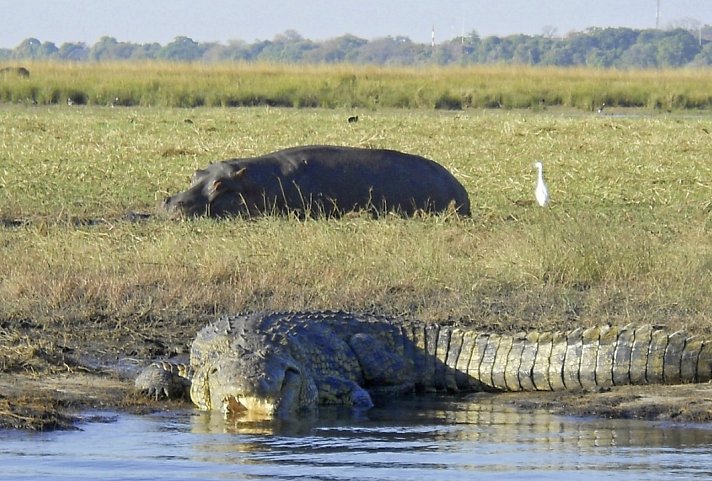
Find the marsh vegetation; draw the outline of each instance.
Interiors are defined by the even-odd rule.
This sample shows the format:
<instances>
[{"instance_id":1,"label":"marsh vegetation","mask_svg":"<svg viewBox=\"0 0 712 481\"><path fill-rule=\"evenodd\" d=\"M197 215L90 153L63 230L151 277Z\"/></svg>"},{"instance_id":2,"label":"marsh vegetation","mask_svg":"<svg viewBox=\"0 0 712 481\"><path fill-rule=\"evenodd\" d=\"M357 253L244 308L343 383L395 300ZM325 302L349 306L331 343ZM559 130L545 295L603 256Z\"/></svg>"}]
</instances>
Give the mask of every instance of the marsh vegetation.
<instances>
[{"instance_id":1,"label":"marsh vegetation","mask_svg":"<svg viewBox=\"0 0 712 481\"><path fill-rule=\"evenodd\" d=\"M30 76L3 76L0 80L0 103L51 105L71 103L75 105L166 107L301 107L310 108L380 110L389 108L455 110L475 108L499 109L528 108L543 110L553 107L566 107L594 113L603 103L608 107L630 107L661 111L685 109L706 109L712 106L712 77L706 69L670 69L620 70L550 67L535 68L517 65L450 67L423 66L417 67L386 67L346 65L295 65L260 63L226 63L218 64L150 62L65 63L36 61L23 64L32 72Z\"/></svg>"}]
</instances>

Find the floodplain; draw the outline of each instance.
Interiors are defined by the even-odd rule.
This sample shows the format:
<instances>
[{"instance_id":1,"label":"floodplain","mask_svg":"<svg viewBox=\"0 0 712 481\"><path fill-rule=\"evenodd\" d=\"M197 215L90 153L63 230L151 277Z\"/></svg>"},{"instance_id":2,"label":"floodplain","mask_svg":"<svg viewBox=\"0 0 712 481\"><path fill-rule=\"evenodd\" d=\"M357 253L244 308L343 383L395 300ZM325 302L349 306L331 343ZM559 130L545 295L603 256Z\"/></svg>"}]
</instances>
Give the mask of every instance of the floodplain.
<instances>
[{"instance_id":1,"label":"floodplain","mask_svg":"<svg viewBox=\"0 0 712 481\"><path fill-rule=\"evenodd\" d=\"M611 105L598 114L593 106L539 103L522 108L464 106L456 110L435 109L437 96L414 108L355 103L303 108L264 105L184 107L153 102L110 106L114 91L106 91L106 101L66 102L62 88L54 101L30 103L7 97L0 108L0 367L4 373L61 372L80 369L82 359L133 357L142 361L184 351L197 330L212 317L241 310L348 309L466 324L493 331L548 330L603 324L648 323L712 335L712 298L709 294L712 268L712 110L641 105L635 108ZM192 171L222 159L252 156L307 143L396 149L432 158L450 169L469 191L472 217L424 216L413 219L348 215L340 219L261 218L176 220L163 217L158 206L165 196L187 188ZM552 202L544 209L534 203L535 161L541 159ZM207 79L211 68L223 79L225 67L186 67L182 86L189 89L191 68ZM41 82L42 67L29 66L33 76L8 82ZM709 72L680 72L681 79L698 78L708 80ZM679 95L679 83L667 82L669 96ZM82 68L68 68L83 86ZM428 78L420 78L424 91L428 91Z\"/></svg>"}]
</instances>

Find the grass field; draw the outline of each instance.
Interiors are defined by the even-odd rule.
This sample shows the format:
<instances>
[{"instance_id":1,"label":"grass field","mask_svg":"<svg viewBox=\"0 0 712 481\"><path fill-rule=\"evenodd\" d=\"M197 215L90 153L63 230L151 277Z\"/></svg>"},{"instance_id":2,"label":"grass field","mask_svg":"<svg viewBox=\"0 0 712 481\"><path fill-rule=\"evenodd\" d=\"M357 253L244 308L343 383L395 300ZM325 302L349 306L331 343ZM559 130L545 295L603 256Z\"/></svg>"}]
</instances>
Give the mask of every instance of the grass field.
<instances>
[{"instance_id":1,"label":"grass field","mask_svg":"<svg viewBox=\"0 0 712 481\"><path fill-rule=\"evenodd\" d=\"M705 114L656 114L633 112L626 116L600 115L571 110L468 110L458 113L427 110L282 109L261 107L180 109L159 107L39 106L1 106L0 114L0 319L66 323L71 326L89 326L98 322L129 326L135 322L159 324L167 319L195 327L216 314L245 309L348 308L407 314L429 320L455 319L499 329L548 328L606 322L644 321L712 332L712 240L712 117ZM212 161L237 156L251 156L290 146L314 143L393 148L424 155L445 164L468 189L473 207L472 218L378 219L306 220L286 219L173 221L155 217L142 223L120 220L129 211L155 212L158 200L187 186L190 173ZM543 160L552 202L545 210L532 204L536 159ZM345 118L358 112L360 122L348 125Z\"/></svg>"},{"instance_id":2,"label":"grass field","mask_svg":"<svg viewBox=\"0 0 712 481\"><path fill-rule=\"evenodd\" d=\"M31 62L23 64L32 72L29 78L6 74L0 76L0 103L52 105L66 103L69 98L76 104L106 106L113 104L125 106L180 107L184 108L253 106L379 109L390 108L458 109L469 108L544 108L554 106L594 111L604 103L610 107L632 107L663 111L686 109L708 109L712 107L712 76L708 69L642 70L600 70L580 68L533 68L524 66L418 67L384 67L341 65L296 66L280 64L177 64L154 62L80 63Z\"/></svg>"}]
</instances>

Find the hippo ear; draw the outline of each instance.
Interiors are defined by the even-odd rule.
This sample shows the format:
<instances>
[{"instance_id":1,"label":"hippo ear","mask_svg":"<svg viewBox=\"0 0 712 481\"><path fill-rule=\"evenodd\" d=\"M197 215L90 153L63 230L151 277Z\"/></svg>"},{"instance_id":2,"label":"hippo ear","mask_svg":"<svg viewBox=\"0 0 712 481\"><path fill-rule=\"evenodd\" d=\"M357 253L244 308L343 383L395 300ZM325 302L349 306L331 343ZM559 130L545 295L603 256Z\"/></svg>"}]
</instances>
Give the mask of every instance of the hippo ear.
<instances>
[{"instance_id":1,"label":"hippo ear","mask_svg":"<svg viewBox=\"0 0 712 481\"><path fill-rule=\"evenodd\" d=\"M220 180L214 180L209 183L208 189L208 196L211 201L215 199L220 193L223 188L223 182Z\"/></svg>"}]
</instances>

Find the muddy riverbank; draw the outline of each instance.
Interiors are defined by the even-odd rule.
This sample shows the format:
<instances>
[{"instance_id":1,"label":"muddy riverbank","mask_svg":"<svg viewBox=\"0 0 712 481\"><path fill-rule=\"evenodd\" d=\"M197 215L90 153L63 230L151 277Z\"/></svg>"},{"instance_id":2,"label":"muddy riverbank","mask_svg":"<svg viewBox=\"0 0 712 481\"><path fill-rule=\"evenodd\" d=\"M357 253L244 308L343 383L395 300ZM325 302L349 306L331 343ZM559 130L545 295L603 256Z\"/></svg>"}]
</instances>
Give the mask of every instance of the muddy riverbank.
<instances>
[{"instance_id":1,"label":"muddy riverbank","mask_svg":"<svg viewBox=\"0 0 712 481\"><path fill-rule=\"evenodd\" d=\"M185 354L196 330L202 325L168 325L164 323L142 323L139 328L100 322L81 330L61 331L57 326L7 321L2 324L0 344L0 427L33 430L72 429L91 419L82 414L90 410L102 409L141 413L190 406L186 401L157 401L133 391L133 376L152 359ZM503 403L526 409L544 409L557 414L619 418L634 418L680 422L712 422L712 384L671 386L622 386L603 392L555 392L486 394L480 393L467 395L475 402L482 396L498 396Z\"/></svg>"}]
</instances>

